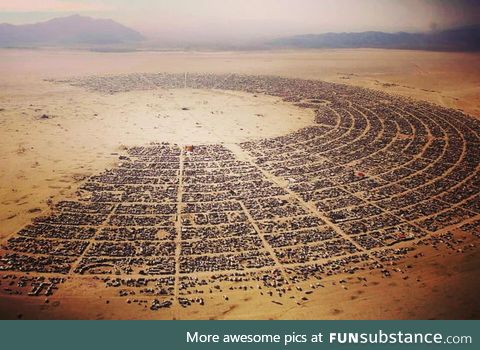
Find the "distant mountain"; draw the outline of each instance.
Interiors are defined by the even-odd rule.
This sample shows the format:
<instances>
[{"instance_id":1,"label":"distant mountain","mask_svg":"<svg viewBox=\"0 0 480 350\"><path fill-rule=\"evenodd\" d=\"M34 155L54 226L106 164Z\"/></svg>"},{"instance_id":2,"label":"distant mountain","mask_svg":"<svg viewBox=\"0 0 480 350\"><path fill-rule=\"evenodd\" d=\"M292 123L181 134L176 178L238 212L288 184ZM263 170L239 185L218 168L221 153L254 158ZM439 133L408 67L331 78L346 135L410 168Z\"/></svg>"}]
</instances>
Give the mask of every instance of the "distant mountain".
<instances>
[{"instance_id":1,"label":"distant mountain","mask_svg":"<svg viewBox=\"0 0 480 350\"><path fill-rule=\"evenodd\" d=\"M109 19L95 19L88 17L77 15L73 15L67 17L57 18L44 22L39 23L22 25L0 24L0 47L9 47L61 45L67 46L78 45L95 45L114 44L144 40L143 36L138 32Z\"/></svg>"},{"instance_id":2,"label":"distant mountain","mask_svg":"<svg viewBox=\"0 0 480 350\"><path fill-rule=\"evenodd\" d=\"M336 33L314 34L300 35L278 39L268 42L269 46L278 47L303 48L376 48L399 49L437 50L448 51L480 51L480 25L465 27L426 33L409 33L405 32L391 33L379 32L375 31L351 33Z\"/></svg>"}]
</instances>

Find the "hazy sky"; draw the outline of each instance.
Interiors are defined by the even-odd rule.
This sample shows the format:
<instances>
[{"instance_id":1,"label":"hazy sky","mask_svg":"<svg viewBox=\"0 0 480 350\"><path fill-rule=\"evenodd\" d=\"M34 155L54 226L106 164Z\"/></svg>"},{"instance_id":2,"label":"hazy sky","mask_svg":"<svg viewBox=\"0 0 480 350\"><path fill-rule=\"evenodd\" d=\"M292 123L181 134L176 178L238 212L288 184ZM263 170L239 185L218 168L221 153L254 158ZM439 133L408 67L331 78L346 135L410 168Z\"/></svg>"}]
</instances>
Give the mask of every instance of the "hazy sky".
<instances>
[{"instance_id":1,"label":"hazy sky","mask_svg":"<svg viewBox=\"0 0 480 350\"><path fill-rule=\"evenodd\" d=\"M0 0L0 22L19 24L36 22L76 13L95 17L110 18L135 29L150 37L165 38L174 38L178 40L190 40L258 39L296 34L317 33L332 31L360 31L371 30L394 31L418 31L469 24L480 23L480 0L238 0L68 0Z\"/></svg>"}]
</instances>

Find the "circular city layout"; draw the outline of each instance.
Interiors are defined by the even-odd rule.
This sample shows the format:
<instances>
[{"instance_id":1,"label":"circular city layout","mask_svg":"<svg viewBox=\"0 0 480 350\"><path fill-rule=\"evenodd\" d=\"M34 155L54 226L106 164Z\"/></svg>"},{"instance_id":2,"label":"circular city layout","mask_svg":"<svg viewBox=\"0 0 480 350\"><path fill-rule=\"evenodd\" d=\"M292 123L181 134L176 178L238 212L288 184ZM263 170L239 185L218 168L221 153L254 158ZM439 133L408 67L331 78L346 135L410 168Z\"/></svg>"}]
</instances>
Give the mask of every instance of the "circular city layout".
<instances>
[{"instance_id":1,"label":"circular city layout","mask_svg":"<svg viewBox=\"0 0 480 350\"><path fill-rule=\"evenodd\" d=\"M128 302L154 311L199 305L207 308L212 297L228 301L234 291L257 291L265 298L278 297L297 305L307 302L311 294L322 287L322 279L338 275L338 283L346 282L343 277L374 269L385 276L396 273L395 262L414 252L418 245L441 240L455 248L460 243L451 232L460 230L473 238L480 231L480 122L458 111L362 88L317 81L265 76L191 74L131 74L115 76L76 78L60 82L102 93L112 93L148 89L213 89L241 91L255 95L265 94L278 97L301 108L311 109L316 115L312 125L283 136L236 143L175 144L159 139L157 143L128 148L119 158L119 166L88 178L78 189L78 200L55 202L49 215L39 217L4 242L0 258L0 270L32 296L51 296L75 279L94 278Z\"/></svg>"}]
</instances>

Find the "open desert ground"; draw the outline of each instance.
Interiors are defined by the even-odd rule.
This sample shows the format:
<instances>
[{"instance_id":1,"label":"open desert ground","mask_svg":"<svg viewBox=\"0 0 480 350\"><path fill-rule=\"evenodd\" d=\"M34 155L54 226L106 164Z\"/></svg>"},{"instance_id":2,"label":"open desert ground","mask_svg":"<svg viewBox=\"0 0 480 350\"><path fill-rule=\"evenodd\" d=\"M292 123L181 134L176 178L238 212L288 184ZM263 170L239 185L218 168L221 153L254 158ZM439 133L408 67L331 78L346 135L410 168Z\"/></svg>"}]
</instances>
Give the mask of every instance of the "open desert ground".
<instances>
[{"instance_id":1,"label":"open desert ground","mask_svg":"<svg viewBox=\"0 0 480 350\"><path fill-rule=\"evenodd\" d=\"M8 241L36 218L50 214L60 201L75 201L81 194L80 187L103 171L121 167L130 149L165 142L182 150L166 149L169 158L179 157L180 172L186 165L184 146L193 145L193 163L197 146L220 145L225 148L225 156L244 162L273 186L288 190L290 178L274 175L257 164L262 140L277 139L315 125L315 110L270 94L225 89L193 88L186 83L184 88L162 88L145 81L142 89L135 88L113 93L101 91L90 83L82 84L83 77L94 77L142 74L169 73L186 77L197 74L239 74L317 80L370 89L400 96L410 103L426 101L442 107L463 111L471 119L480 118L480 54L389 50L332 50L241 52L143 52L105 53L82 51L4 49L0 51L0 236L3 251L9 251ZM193 298L202 299L187 307L173 306L151 311L152 295L119 293L120 288L108 288L101 274L57 274L9 270L1 271L0 288L0 318L177 319L425 319L480 318L478 294L480 275L479 224L469 231L460 229L460 221L440 228L437 235L415 238L414 250L393 260L384 260L385 269L365 268L354 274L341 273L284 285L285 292L258 287L258 282L240 282L222 278L214 285L186 288ZM66 278L52 296L28 296L30 281L18 283L19 277L58 276ZM332 222L293 190L289 190L285 200L301 204L298 210L313 212L333 227ZM465 220L466 225L479 222L480 214L465 207L466 199L454 209L471 213ZM467 147L477 147L476 160L472 174L478 177L479 143L474 141L463 148L462 155L467 155ZM275 256L277 250L268 245L264 231L259 237L267 252ZM179 297L178 282L182 277L177 271L173 296ZM478 180L468 200L478 200ZM174 239L178 269L180 236ZM393 248L411 248L412 242L401 242ZM286 275L281 261L273 259L281 274ZM458 179L447 171L445 178L452 183ZM209 274L205 271L187 275L200 278ZM252 269L252 273L261 274L262 268Z\"/></svg>"}]
</instances>

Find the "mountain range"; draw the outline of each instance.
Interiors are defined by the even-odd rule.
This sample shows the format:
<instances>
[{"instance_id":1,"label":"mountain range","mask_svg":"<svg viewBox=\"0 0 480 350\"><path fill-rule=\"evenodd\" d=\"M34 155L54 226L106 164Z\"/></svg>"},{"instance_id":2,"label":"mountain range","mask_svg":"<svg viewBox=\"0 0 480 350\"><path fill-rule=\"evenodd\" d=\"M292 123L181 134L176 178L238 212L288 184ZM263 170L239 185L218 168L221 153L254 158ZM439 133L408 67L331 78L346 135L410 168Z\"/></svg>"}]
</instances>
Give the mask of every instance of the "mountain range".
<instances>
[{"instance_id":1,"label":"mountain range","mask_svg":"<svg viewBox=\"0 0 480 350\"><path fill-rule=\"evenodd\" d=\"M346 33L336 33L314 34L300 35L273 40L267 43L271 47L298 48L375 48L398 49L436 50L443 51L480 51L480 25L473 25L464 27L430 32L426 33L409 33L405 32L389 33L374 31Z\"/></svg>"},{"instance_id":2,"label":"mountain range","mask_svg":"<svg viewBox=\"0 0 480 350\"><path fill-rule=\"evenodd\" d=\"M136 31L109 19L94 19L89 17L77 15L73 15L67 17L57 18L44 22L24 25L0 24L0 47L9 47L63 45L61 46L84 45L94 45L115 44L140 41L144 39L143 35Z\"/></svg>"},{"instance_id":3,"label":"mountain range","mask_svg":"<svg viewBox=\"0 0 480 350\"><path fill-rule=\"evenodd\" d=\"M243 43L220 43L206 47L200 43L198 49L219 49L223 47L237 50L258 49L293 48L373 48L396 49L434 50L443 51L480 51L480 25L473 25L464 27L420 33L399 32L395 33L389 33L377 31L312 34L299 35L261 42L250 45ZM146 38L138 32L110 19L95 19L85 16L73 15L67 17L55 18L45 22L24 25L0 24L0 47L39 47L43 46L88 47L98 50L121 50L127 46L131 49L138 49L140 41L145 43ZM162 44L157 42L154 47L161 48ZM174 48L181 49L182 44L178 43ZM190 47L196 47L194 42ZM171 41L175 42L174 37Z\"/></svg>"}]
</instances>

